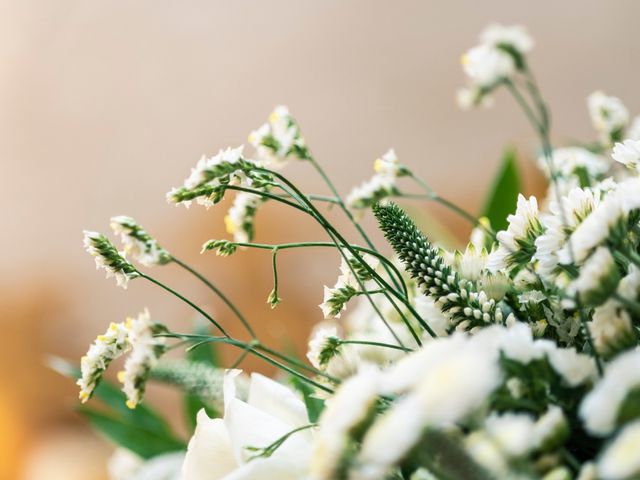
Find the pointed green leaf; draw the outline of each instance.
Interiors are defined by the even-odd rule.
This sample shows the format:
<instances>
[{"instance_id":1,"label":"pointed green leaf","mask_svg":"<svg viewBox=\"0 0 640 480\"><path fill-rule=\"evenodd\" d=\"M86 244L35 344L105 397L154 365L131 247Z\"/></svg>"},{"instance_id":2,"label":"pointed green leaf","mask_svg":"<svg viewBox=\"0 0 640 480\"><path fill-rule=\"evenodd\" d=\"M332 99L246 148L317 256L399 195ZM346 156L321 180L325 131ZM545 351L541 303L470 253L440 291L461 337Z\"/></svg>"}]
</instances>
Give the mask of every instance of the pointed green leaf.
<instances>
[{"instance_id":1,"label":"pointed green leaf","mask_svg":"<svg viewBox=\"0 0 640 480\"><path fill-rule=\"evenodd\" d=\"M316 423L324 407L324 401L314 396L314 389L307 383L298 378L290 375L289 380L290 385L302 395L307 409L308 418L311 423Z\"/></svg>"},{"instance_id":2,"label":"pointed green leaf","mask_svg":"<svg viewBox=\"0 0 640 480\"><path fill-rule=\"evenodd\" d=\"M518 195L521 191L521 180L517 165L515 148L508 148L503 155L501 166L496 176L481 215L488 218L492 227L496 231L504 230L508 227L507 216L515 211Z\"/></svg>"},{"instance_id":3,"label":"pointed green leaf","mask_svg":"<svg viewBox=\"0 0 640 480\"><path fill-rule=\"evenodd\" d=\"M94 428L99 431L117 444L133 452L146 459L151 458L164 453L175 451L183 450L187 447L184 442L178 439L174 438L145 429L133 424L124 416L120 417L114 414L104 413L88 407L81 407L78 411L87 418Z\"/></svg>"}]
</instances>

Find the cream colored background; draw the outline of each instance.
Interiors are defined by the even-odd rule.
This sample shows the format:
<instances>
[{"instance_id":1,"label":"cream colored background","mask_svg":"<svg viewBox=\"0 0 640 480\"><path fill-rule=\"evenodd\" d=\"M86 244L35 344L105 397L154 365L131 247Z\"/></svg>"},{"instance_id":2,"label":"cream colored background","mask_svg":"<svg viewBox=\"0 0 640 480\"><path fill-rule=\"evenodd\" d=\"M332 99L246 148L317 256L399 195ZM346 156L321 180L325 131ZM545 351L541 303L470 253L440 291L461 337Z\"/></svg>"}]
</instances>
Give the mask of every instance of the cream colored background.
<instances>
[{"instance_id":1,"label":"cream colored background","mask_svg":"<svg viewBox=\"0 0 640 480\"><path fill-rule=\"evenodd\" d=\"M262 123L275 104L286 103L297 118L311 147L343 192L369 175L372 160L392 145L402 160L428 179L439 192L476 212L504 145L513 142L527 158L533 150L535 138L510 99L500 94L493 110L467 113L458 111L453 96L463 81L458 62L460 54L475 42L480 29L492 21L525 24L537 41L531 60L553 112L556 140L593 137L585 111L585 96L598 87L621 97L633 112L638 112L638 18L640 3L632 1L440 2L432 1L140 1L0 0L0 201L2 216L0 243L0 330L0 479L97 479L106 446L86 439L71 411L75 389L40 366L45 352L77 358L104 325L148 305L156 317L186 331L191 314L179 304L138 281L125 293L104 280L81 249L81 229L107 230L110 215L126 213L136 217L174 253L194 262L245 305L270 343L283 346L292 335L300 346L313 322L319 320L320 282L332 282L338 260L328 252L318 252L309 264L301 254L281 255L284 305L270 313L263 304L270 289L269 257L259 252L241 253L229 259L197 255L203 240L224 235L221 226L223 207L209 211L176 209L164 202L164 193L183 179L201 154L244 142L248 131ZM271 205L259 217L260 240L321 239L320 232L298 216ZM173 269L156 274L202 303L213 305L224 320L226 314L197 284ZM307 190L321 192L318 180L301 164L290 171ZM428 207L459 234L467 230L457 220Z\"/></svg>"}]
</instances>

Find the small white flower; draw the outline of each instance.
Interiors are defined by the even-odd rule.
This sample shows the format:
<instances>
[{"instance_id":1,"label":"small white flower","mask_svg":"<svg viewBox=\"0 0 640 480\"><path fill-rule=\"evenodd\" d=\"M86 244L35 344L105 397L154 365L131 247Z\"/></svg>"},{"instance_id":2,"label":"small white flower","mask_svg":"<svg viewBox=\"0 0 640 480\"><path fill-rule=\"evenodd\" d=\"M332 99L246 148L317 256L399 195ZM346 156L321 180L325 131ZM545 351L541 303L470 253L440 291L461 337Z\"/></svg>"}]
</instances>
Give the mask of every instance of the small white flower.
<instances>
[{"instance_id":1,"label":"small white flower","mask_svg":"<svg viewBox=\"0 0 640 480\"><path fill-rule=\"evenodd\" d=\"M580 406L580 415L588 431L594 435L603 436L611 433L616 427L618 412L629 392L640 385L640 351L631 351L622 354L614 359L611 363L606 366L605 373L603 377L583 400Z\"/></svg>"},{"instance_id":2,"label":"small white flower","mask_svg":"<svg viewBox=\"0 0 640 480\"><path fill-rule=\"evenodd\" d=\"M106 332L102 335L98 336L85 355L81 360L81 376L76 383L80 388L79 398L83 403L89 400L107 368L112 361L126 353L131 347L129 336L130 330L132 326L132 319L127 319L127 321L119 323L111 323Z\"/></svg>"},{"instance_id":3,"label":"small white flower","mask_svg":"<svg viewBox=\"0 0 640 480\"><path fill-rule=\"evenodd\" d=\"M397 155L393 149L389 149L386 153L379 158L375 160L374 165L374 171L379 174L394 176L399 176L401 172L401 167L399 163Z\"/></svg>"},{"instance_id":4,"label":"small white flower","mask_svg":"<svg viewBox=\"0 0 640 480\"><path fill-rule=\"evenodd\" d=\"M268 121L249 135L249 142L256 150L258 160L267 167L272 168L277 168L283 166L291 156L295 156L301 159L307 159L309 154L304 140L301 136L297 124L289 112L287 106L277 106L270 115Z\"/></svg>"},{"instance_id":5,"label":"small white flower","mask_svg":"<svg viewBox=\"0 0 640 480\"><path fill-rule=\"evenodd\" d=\"M107 237L97 232L89 231L84 230L84 245L86 250L95 260L96 268L105 270L107 278L115 277L118 286L126 289L130 280L139 276L138 272L132 264L126 260L126 256L125 252L119 252Z\"/></svg>"},{"instance_id":6,"label":"small white flower","mask_svg":"<svg viewBox=\"0 0 640 480\"><path fill-rule=\"evenodd\" d=\"M631 169L637 170L640 162L640 140L624 140L624 142L615 144L611 155L613 159Z\"/></svg>"},{"instance_id":7,"label":"small white flower","mask_svg":"<svg viewBox=\"0 0 640 480\"><path fill-rule=\"evenodd\" d=\"M515 72L516 67L513 59L509 54L502 50L491 45L482 44L470 49L462 58L462 64L465 72L472 84L481 88L491 88L503 79L510 78Z\"/></svg>"},{"instance_id":8,"label":"small white flower","mask_svg":"<svg viewBox=\"0 0 640 480\"><path fill-rule=\"evenodd\" d=\"M481 34L480 38L482 43L498 47L501 46L506 46L511 48L522 54L528 53L533 48L534 44L533 40L524 27L516 25L514 26L505 26L497 24L492 24L485 28Z\"/></svg>"},{"instance_id":9,"label":"small white flower","mask_svg":"<svg viewBox=\"0 0 640 480\"><path fill-rule=\"evenodd\" d=\"M625 426L608 447L607 447L597 463L598 478L605 480L622 480L636 478L640 471L640 456L638 453L640 450L640 421L637 420Z\"/></svg>"},{"instance_id":10,"label":"small white flower","mask_svg":"<svg viewBox=\"0 0 640 480\"><path fill-rule=\"evenodd\" d=\"M588 327L593 340L594 346L600 355L608 357L634 344L636 339L631 320L629 314L617 301L612 299L595 309L591 322L588 323Z\"/></svg>"},{"instance_id":11,"label":"small white flower","mask_svg":"<svg viewBox=\"0 0 640 480\"><path fill-rule=\"evenodd\" d=\"M589 95L587 101L589 113L595 130L600 133L602 141L607 144L611 144L615 141L619 140L629 120L629 114L627 109L618 97L608 96L599 90Z\"/></svg>"},{"instance_id":12,"label":"small white flower","mask_svg":"<svg viewBox=\"0 0 640 480\"><path fill-rule=\"evenodd\" d=\"M253 224L255 215L260 204L264 202L264 198L255 194L247 192L239 192L236 196L233 204L224 219L226 229L228 233L233 235L236 242L246 243L252 240L254 228Z\"/></svg>"},{"instance_id":13,"label":"small white flower","mask_svg":"<svg viewBox=\"0 0 640 480\"><path fill-rule=\"evenodd\" d=\"M157 364L160 357L166 350L166 338L158 337L154 335L164 329L151 321L149 313L146 309L132 320L129 332L129 340L132 350L125 363L123 371L119 372L118 378L123 384L123 390L127 397L127 406L132 409L136 407L141 400L144 394L146 381L150 372Z\"/></svg>"},{"instance_id":14,"label":"small white flower","mask_svg":"<svg viewBox=\"0 0 640 480\"><path fill-rule=\"evenodd\" d=\"M171 262L171 255L132 218L127 216L116 216L111 218L110 224L114 234L119 235L124 246L125 252L143 265L148 267L156 265L162 265Z\"/></svg>"},{"instance_id":15,"label":"small white flower","mask_svg":"<svg viewBox=\"0 0 640 480\"><path fill-rule=\"evenodd\" d=\"M375 174L369 180L354 188L347 196L345 202L348 207L357 213L390 196L398 194L396 183L397 178L405 174L405 170L399 163L394 150L390 149L381 157L375 160L374 165Z\"/></svg>"},{"instance_id":16,"label":"small white flower","mask_svg":"<svg viewBox=\"0 0 640 480\"><path fill-rule=\"evenodd\" d=\"M555 174L566 178L570 178L584 172L591 179L596 179L600 178L608 172L610 166L608 161L603 156L595 154L584 148L574 147L568 147L554 149L551 162ZM538 163L549 179L551 177L550 166L545 156L539 158Z\"/></svg>"},{"instance_id":17,"label":"small white flower","mask_svg":"<svg viewBox=\"0 0 640 480\"><path fill-rule=\"evenodd\" d=\"M598 247L595 251L586 261L579 271L579 275L568 287L567 292L571 295L576 295L588 305L597 306L605 302L616 288L620 278L619 272L614 260L608 248L604 247Z\"/></svg>"},{"instance_id":18,"label":"small white flower","mask_svg":"<svg viewBox=\"0 0 640 480\"><path fill-rule=\"evenodd\" d=\"M498 232L497 237L499 245L498 249L492 252L489 256L487 267L491 272L497 272L517 265L521 265L530 261L527 254L523 249L523 245L528 245L532 248L537 237L543 233L543 227L539 218L537 199L532 196L527 200L521 193L518 197L517 208L515 214L509 215L507 219L509 223L507 230Z\"/></svg>"},{"instance_id":19,"label":"small white flower","mask_svg":"<svg viewBox=\"0 0 640 480\"><path fill-rule=\"evenodd\" d=\"M539 417L535 424L533 431L533 442L536 448L543 449L554 446L566 438L570 431L570 426L561 408L555 405L551 405L543 415Z\"/></svg>"},{"instance_id":20,"label":"small white flower","mask_svg":"<svg viewBox=\"0 0 640 480\"><path fill-rule=\"evenodd\" d=\"M536 447L536 439L534 434L535 424L534 418L527 414L513 413L504 413L499 415L494 413L485 420L485 428L487 432L497 444L501 450L511 457L519 457L524 455Z\"/></svg>"}]
</instances>

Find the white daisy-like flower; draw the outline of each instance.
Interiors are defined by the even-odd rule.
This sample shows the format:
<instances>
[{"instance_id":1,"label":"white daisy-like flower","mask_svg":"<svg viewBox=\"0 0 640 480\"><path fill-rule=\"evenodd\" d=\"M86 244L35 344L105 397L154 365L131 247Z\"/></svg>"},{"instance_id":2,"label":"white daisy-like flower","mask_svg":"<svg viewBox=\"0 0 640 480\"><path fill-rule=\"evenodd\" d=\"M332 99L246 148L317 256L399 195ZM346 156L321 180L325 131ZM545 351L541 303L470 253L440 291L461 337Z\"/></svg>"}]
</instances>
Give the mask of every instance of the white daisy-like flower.
<instances>
[{"instance_id":1,"label":"white daisy-like flower","mask_svg":"<svg viewBox=\"0 0 640 480\"><path fill-rule=\"evenodd\" d=\"M637 170L640 162L640 140L625 140L621 143L617 143L615 144L611 155L613 159L631 169Z\"/></svg>"},{"instance_id":2,"label":"white daisy-like flower","mask_svg":"<svg viewBox=\"0 0 640 480\"><path fill-rule=\"evenodd\" d=\"M635 478L640 474L640 456L638 453L640 450L640 419L626 425L606 448L597 463L598 478L605 480L623 480Z\"/></svg>"},{"instance_id":3,"label":"white daisy-like flower","mask_svg":"<svg viewBox=\"0 0 640 480\"><path fill-rule=\"evenodd\" d=\"M109 239L105 236L97 232L89 231L84 230L84 242L85 250L95 259L96 268L105 270L107 278L115 277L118 286L126 289L130 280L140 275L136 269L126 258L125 252L119 252Z\"/></svg>"},{"instance_id":4,"label":"white daisy-like flower","mask_svg":"<svg viewBox=\"0 0 640 480\"><path fill-rule=\"evenodd\" d=\"M589 113L594 127L601 136L603 142L609 144L620 140L629 120L629 112L620 99L616 97L608 96L599 90L589 95L587 101Z\"/></svg>"},{"instance_id":5,"label":"white daisy-like flower","mask_svg":"<svg viewBox=\"0 0 640 480\"><path fill-rule=\"evenodd\" d=\"M149 313L146 309L132 320L129 335L129 340L132 351L125 362L124 370L118 373L118 380L123 383L123 390L127 397L127 406L133 410L140 402L144 394L146 381L150 372L157 364L160 357L166 350L166 339L162 337L154 336L164 329L151 321Z\"/></svg>"},{"instance_id":6,"label":"white daisy-like flower","mask_svg":"<svg viewBox=\"0 0 640 480\"><path fill-rule=\"evenodd\" d=\"M477 249L474 244L469 243L464 252L456 251L452 253L445 251L443 253L443 257L447 262L462 278L476 282L481 279L485 271L488 259L488 254L484 248Z\"/></svg>"},{"instance_id":7,"label":"white daisy-like flower","mask_svg":"<svg viewBox=\"0 0 640 480\"><path fill-rule=\"evenodd\" d=\"M393 149L389 149L386 153L379 158L374 161L374 171L379 174L388 175L396 177L402 173L402 168L399 162L397 155Z\"/></svg>"},{"instance_id":8,"label":"white daisy-like flower","mask_svg":"<svg viewBox=\"0 0 640 480\"><path fill-rule=\"evenodd\" d=\"M127 216L116 216L111 218L110 224L114 234L119 235L124 246L125 252L143 265L148 267L156 265L163 265L168 263L172 260L171 255L132 218Z\"/></svg>"},{"instance_id":9,"label":"white daisy-like flower","mask_svg":"<svg viewBox=\"0 0 640 480\"><path fill-rule=\"evenodd\" d=\"M97 337L81 360L81 375L76 383L80 388L79 398L84 403L90 399L103 374L113 360L125 354L131 347L129 336L132 326L132 319L127 319L127 321L119 323L112 323L104 334Z\"/></svg>"},{"instance_id":10,"label":"white daisy-like flower","mask_svg":"<svg viewBox=\"0 0 640 480\"><path fill-rule=\"evenodd\" d=\"M516 72L516 67L513 57L506 52L492 45L482 44L472 48L464 54L461 60L464 70L472 85L482 88L490 89L503 79L509 78Z\"/></svg>"},{"instance_id":11,"label":"white daisy-like flower","mask_svg":"<svg viewBox=\"0 0 640 480\"><path fill-rule=\"evenodd\" d=\"M516 25L512 26L505 26L498 24L492 24L485 28L481 34L480 38L482 43L498 47L505 46L513 49L521 54L526 54L534 47L534 41L523 26Z\"/></svg>"},{"instance_id":12,"label":"white daisy-like flower","mask_svg":"<svg viewBox=\"0 0 640 480\"><path fill-rule=\"evenodd\" d=\"M509 215L507 219L509 223L507 230L498 232L497 237L499 247L488 256L487 269L492 272L496 272L529 262L534 252L533 247L535 239L543 233L543 227L540 221L537 200L533 195L528 199L519 193L515 214Z\"/></svg>"},{"instance_id":13,"label":"white daisy-like flower","mask_svg":"<svg viewBox=\"0 0 640 480\"><path fill-rule=\"evenodd\" d=\"M617 426L617 419L619 410L626 399L629 392L640 386L640 351L634 350L620 355L607 365L603 377L582 401L579 412L587 431L598 436L605 436L614 431Z\"/></svg>"},{"instance_id":14,"label":"white daisy-like flower","mask_svg":"<svg viewBox=\"0 0 640 480\"><path fill-rule=\"evenodd\" d=\"M544 232L535 240L536 252L533 258L537 260L537 271L544 279L551 282L555 281L559 265L558 252L565 244L570 235L575 229L591 212L599 203L599 195L595 194L593 190L589 189L573 188L560 202L552 201L549 206L549 213L541 216ZM562 205L564 212L560 209Z\"/></svg>"},{"instance_id":15,"label":"white daisy-like flower","mask_svg":"<svg viewBox=\"0 0 640 480\"><path fill-rule=\"evenodd\" d=\"M342 311L346 310L346 306L350 299L354 297L358 292L355 277L351 275L341 275L333 287L324 286L324 294L323 301L319 306L323 313L324 319L340 318Z\"/></svg>"},{"instance_id":16,"label":"white daisy-like flower","mask_svg":"<svg viewBox=\"0 0 640 480\"><path fill-rule=\"evenodd\" d=\"M580 299L588 305L597 306L605 302L615 290L620 279L619 271L611 254L608 248L604 247L598 247L590 257L586 261L579 271L579 276L571 282L567 290L570 295L578 295Z\"/></svg>"},{"instance_id":17,"label":"white daisy-like flower","mask_svg":"<svg viewBox=\"0 0 640 480\"><path fill-rule=\"evenodd\" d=\"M258 207L265 201L263 197L249 192L239 192L236 196L233 204L224 219L226 229L228 233L233 235L236 242L246 243L253 239L254 231L254 220Z\"/></svg>"}]
</instances>

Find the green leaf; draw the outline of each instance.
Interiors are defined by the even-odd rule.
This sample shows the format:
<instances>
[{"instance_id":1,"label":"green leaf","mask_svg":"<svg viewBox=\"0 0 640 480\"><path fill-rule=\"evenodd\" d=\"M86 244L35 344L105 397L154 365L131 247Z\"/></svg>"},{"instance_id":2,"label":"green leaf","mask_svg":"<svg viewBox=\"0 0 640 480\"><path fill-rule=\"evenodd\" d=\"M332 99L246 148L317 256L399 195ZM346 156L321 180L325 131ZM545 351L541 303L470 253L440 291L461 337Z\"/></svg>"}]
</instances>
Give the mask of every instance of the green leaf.
<instances>
[{"instance_id":1,"label":"green leaf","mask_svg":"<svg viewBox=\"0 0 640 480\"><path fill-rule=\"evenodd\" d=\"M516 159L516 152L514 148L508 148L503 155L501 166L491 188L491 192L486 201L482 213L483 216L488 218L493 229L497 231L506 229L508 225L507 216L515 211L518 195L521 190L521 181Z\"/></svg>"},{"instance_id":2,"label":"green leaf","mask_svg":"<svg viewBox=\"0 0 640 480\"><path fill-rule=\"evenodd\" d=\"M115 443L137 454L143 458L148 459L164 453L175 451L183 450L187 447L183 441L146 429L142 428L138 425L131 424L127 418L123 416L119 417L114 414L104 413L88 407L82 407L78 410L87 418L94 428L102 433Z\"/></svg>"},{"instance_id":3,"label":"green leaf","mask_svg":"<svg viewBox=\"0 0 640 480\"><path fill-rule=\"evenodd\" d=\"M311 423L316 423L324 407L324 401L313 396L315 392L313 388L307 383L298 378L290 375L289 380L290 385L298 391L303 397L307 410L308 418Z\"/></svg>"}]
</instances>

